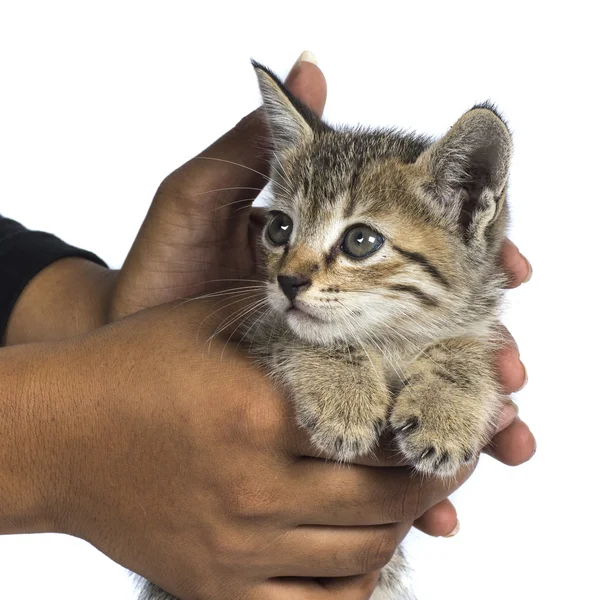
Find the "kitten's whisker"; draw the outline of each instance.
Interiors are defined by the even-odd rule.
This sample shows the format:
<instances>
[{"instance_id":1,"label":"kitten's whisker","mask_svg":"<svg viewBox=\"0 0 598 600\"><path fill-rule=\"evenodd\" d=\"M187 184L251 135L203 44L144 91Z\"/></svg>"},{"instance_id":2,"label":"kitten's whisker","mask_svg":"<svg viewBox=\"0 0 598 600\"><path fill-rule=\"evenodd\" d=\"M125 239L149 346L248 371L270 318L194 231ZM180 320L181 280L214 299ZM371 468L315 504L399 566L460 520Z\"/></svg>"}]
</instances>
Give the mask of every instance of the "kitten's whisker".
<instances>
[{"instance_id":1,"label":"kitten's whisker","mask_svg":"<svg viewBox=\"0 0 598 600\"><path fill-rule=\"evenodd\" d=\"M235 310L224 318L210 337L209 341L213 340L216 337L228 327L234 323L241 314L256 303L261 301L261 298L253 301L250 305L245 304L239 308ZM246 302L250 298L245 298L239 301L226 305L229 306L242 302Z\"/></svg>"},{"instance_id":2,"label":"kitten's whisker","mask_svg":"<svg viewBox=\"0 0 598 600\"><path fill-rule=\"evenodd\" d=\"M225 278L219 279L205 280L204 285L215 283L228 283L232 282L257 284L259 286L263 287L267 287L267 283L264 278L260 279L231 278ZM225 291L228 289L237 289L235 288L227 288L225 287L221 290L214 290L217 291ZM211 293L210 291L206 293Z\"/></svg>"},{"instance_id":3,"label":"kitten's whisker","mask_svg":"<svg viewBox=\"0 0 598 600\"><path fill-rule=\"evenodd\" d=\"M242 320L240 322L231 333L225 343L221 354L221 358L223 358L224 352L227 346L231 339L239 328L256 312L263 306L268 302L266 298L251 307L244 313L237 318L239 319L244 316L246 317Z\"/></svg>"},{"instance_id":4,"label":"kitten's whisker","mask_svg":"<svg viewBox=\"0 0 598 600\"><path fill-rule=\"evenodd\" d=\"M241 211L244 210L250 209L253 207L249 205L245 206L242 206L238 208L233 211L232 212L233 215L236 215L236 213Z\"/></svg>"},{"instance_id":5,"label":"kitten's whisker","mask_svg":"<svg viewBox=\"0 0 598 600\"><path fill-rule=\"evenodd\" d=\"M266 174L253 168L249 167L246 165L225 159L198 155L194 159L206 160L210 160L230 164L236 166L238 166L253 172L263 177L270 182L280 187L285 191L289 192L290 191L274 180Z\"/></svg>"},{"instance_id":6,"label":"kitten's whisker","mask_svg":"<svg viewBox=\"0 0 598 600\"><path fill-rule=\"evenodd\" d=\"M203 300L205 299L222 298L225 300L229 299L233 297L249 294L255 290L249 289L245 291L233 291L229 293L218 293L186 299L178 303L168 310L168 314L169 313L191 302Z\"/></svg>"},{"instance_id":7,"label":"kitten's whisker","mask_svg":"<svg viewBox=\"0 0 598 600\"><path fill-rule=\"evenodd\" d=\"M209 294L201 295L194 298L188 300L198 300L236 293L241 293L248 290L262 290L264 286L255 286L250 286L228 289L230 290L223 290L218 292L214 292Z\"/></svg>"},{"instance_id":8,"label":"kitten's whisker","mask_svg":"<svg viewBox=\"0 0 598 600\"><path fill-rule=\"evenodd\" d=\"M223 357L226 347L237 330L246 322L248 318L252 316L256 311L267 303L266 299L256 301L247 307L245 307L236 312L234 318L229 319L227 323L219 328L218 334L230 327L237 321L241 320L229 336L224 344L221 355L221 359ZM212 340L215 336L211 336Z\"/></svg>"},{"instance_id":9,"label":"kitten's whisker","mask_svg":"<svg viewBox=\"0 0 598 600\"><path fill-rule=\"evenodd\" d=\"M251 202L253 202L254 198L243 198L245 199L240 199L232 202L221 205L220 205L209 211L211 213L225 208L231 206L241 203L245 203L248 205L241 208L251 207Z\"/></svg>"},{"instance_id":10,"label":"kitten's whisker","mask_svg":"<svg viewBox=\"0 0 598 600\"><path fill-rule=\"evenodd\" d=\"M246 186L233 186L231 187L226 187L209 190L195 194L195 196L201 196L209 194L216 192L227 191L243 190L262 191L262 188Z\"/></svg>"},{"instance_id":11,"label":"kitten's whisker","mask_svg":"<svg viewBox=\"0 0 598 600\"><path fill-rule=\"evenodd\" d=\"M212 312L202 320L198 327L198 332L196 338L197 339L203 325L207 320L218 312L241 302L246 302L257 295L261 295L261 293L256 293L250 294L249 292L247 296L229 303L219 308ZM213 338L213 334L206 342L206 343Z\"/></svg>"},{"instance_id":12,"label":"kitten's whisker","mask_svg":"<svg viewBox=\"0 0 598 600\"><path fill-rule=\"evenodd\" d=\"M229 290L222 290L222 291L205 294L200 295L192 298L188 298L181 301L181 302L171 309L172 310L190 302L230 295L240 294L259 289L262 289L262 286L247 286L245 287L233 288Z\"/></svg>"},{"instance_id":13,"label":"kitten's whisker","mask_svg":"<svg viewBox=\"0 0 598 600\"><path fill-rule=\"evenodd\" d=\"M263 285L267 285L266 284L262 279L254 279L234 278L226 278L222 279L218 279L208 280L203 283L225 282L247 282L258 283Z\"/></svg>"},{"instance_id":14,"label":"kitten's whisker","mask_svg":"<svg viewBox=\"0 0 598 600\"><path fill-rule=\"evenodd\" d=\"M248 306L246 305L235 311L230 315L226 317L216 330L210 337L208 341L210 341L213 339L235 322L239 317L239 313L242 313L249 308L252 308L259 303L267 301L265 298L261 297ZM242 302L246 302L249 298L245 298L238 300L226 306L230 306Z\"/></svg>"},{"instance_id":15,"label":"kitten's whisker","mask_svg":"<svg viewBox=\"0 0 598 600\"><path fill-rule=\"evenodd\" d=\"M250 350L252 349L256 334L258 333L259 327L264 320L269 315L273 312L273 308L271 306L266 312L249 327L237 345L238 346L243 340L247 335L251 329L255 327L255 329L251 341L249 345Z\"/></svg>"}]
</instances>

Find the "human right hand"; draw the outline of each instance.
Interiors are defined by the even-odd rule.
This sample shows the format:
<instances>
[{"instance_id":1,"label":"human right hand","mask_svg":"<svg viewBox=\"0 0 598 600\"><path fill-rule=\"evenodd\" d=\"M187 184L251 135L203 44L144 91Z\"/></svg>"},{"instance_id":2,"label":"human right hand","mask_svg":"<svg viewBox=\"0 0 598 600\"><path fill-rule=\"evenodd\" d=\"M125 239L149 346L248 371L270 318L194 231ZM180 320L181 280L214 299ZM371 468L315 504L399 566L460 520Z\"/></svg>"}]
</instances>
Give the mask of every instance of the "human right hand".
<instances>
[{"instance_id":1,"label":"human right hand","mask_svg":"<svg viewBox=\"0 0 598 600\"><path fill-rule=\"evenodd\" d=\"M56 498L50 530L65 532L87 540L112 558L184 600L240 598L248 600L366 600L374 588L377 575L417 517L450 493L449 482L419 479L400 467L345 466L315 458L306 434L295 425L291 407L247 357L216 339L207 344L214 327L207 302L151 308L87 335L43 346L47 363L42 393L52 396L44 405L50 414L35 420L46 423L33 460L40 470L44 497ZM18 346L13 351L24 353L29 346Z\"/></svg>"}]
</instances>

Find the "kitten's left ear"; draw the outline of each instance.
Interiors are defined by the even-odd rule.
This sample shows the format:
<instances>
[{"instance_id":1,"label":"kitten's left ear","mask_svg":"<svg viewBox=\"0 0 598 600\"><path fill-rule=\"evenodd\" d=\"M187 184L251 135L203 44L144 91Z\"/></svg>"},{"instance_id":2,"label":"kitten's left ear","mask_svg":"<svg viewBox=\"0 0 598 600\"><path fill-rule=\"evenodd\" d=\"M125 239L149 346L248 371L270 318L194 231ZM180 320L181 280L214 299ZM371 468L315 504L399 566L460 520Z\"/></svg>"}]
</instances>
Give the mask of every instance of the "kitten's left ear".
<instances>
[{"instance_id":1,"label":"kitten's left ear","mask_svg":"<svg viewBox=\"0 0 598 600\"><path fill-rule=\"evenodd\" d=\"M503 208L512 148L511 136L505 122L489 103L472 108L460 118L443 138L436 142L419 157L417 163L424 167L429 177L427 188L440 204L445 215L449 215L452 221L460 224L466 239L479 238L498 217Z\"/></svg>"},{"instance_id":2,"label":"kitten's left ear","mask_svg":"<svg viewBox=\"0 0 598 600\"><path fill-rule=\"evenodd\" d=\"M274 146L275 152L281 152L291 147L300 145L311 140L316 129L324 126L323 122L302 102L291 93L275 74L266 67L252 60L253 66L257 75L265 112Z\"/></svg>"}]
</instances>

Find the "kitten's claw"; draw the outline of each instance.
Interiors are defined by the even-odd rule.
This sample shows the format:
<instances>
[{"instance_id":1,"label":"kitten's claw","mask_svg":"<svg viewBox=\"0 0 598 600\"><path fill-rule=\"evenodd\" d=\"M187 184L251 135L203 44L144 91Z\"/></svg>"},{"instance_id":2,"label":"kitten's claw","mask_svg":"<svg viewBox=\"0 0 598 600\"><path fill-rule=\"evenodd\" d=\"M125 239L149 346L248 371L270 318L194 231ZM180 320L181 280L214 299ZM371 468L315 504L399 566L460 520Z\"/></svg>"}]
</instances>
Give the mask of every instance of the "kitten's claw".
<instances>
[{"instance_id":1,"label":"kitten's claw","mask_svg":"<svg viewBox=\"0 0 598 600\"><path fill-rule=\"evenodd\" d=\"M427 457L432 454L435 454L435 452L434 448L428 448L421 454L420 459L421 460L423 460Z\"/></svg>"},{"instance_id":2,"label":"kitten's claw","mask_svg":"<svg viewBox=\"0 0 598 600\"><path fill-rule=\"evenodd\" d=\"M299 425L308 431L312 444L325 456L343 462L349 462L358 457L373 455L381 435L387 425L387 409L382 392L386 390L380 388L380 397L365 394L361 394L359 411L320 411L320 402L318 397L314 395L303 394L298 402L298 409L297 414ZM339 402L341 408L347 405ZM373 388L368 387L368 392Z\"/></svg>"},{"instance_id":3,"label":"kitten's claw","mask_svg":"<svg viewBox=\"0 0 598 600\"><path fill-rule=\"evenodd\" d=\"M442 440L444 434L426 425L425 421L417 417L409 417L398 422L394 421L392 425L395 435L395 442L398 449L404 456L410 465L418 471L426 474L444 477L453 477L462 466L473 461L477 454L477 441L452 438Z\"/></svg>"},{"instance_id":4,"label":"kitten's claw","mask_svg":"<svg viewBox=\"0 0 598 600\"><path fill-rule=\"evenodd\" d=\"M416 418L412 418L408 423L404 425L400 428L400 432L403 433L415 427L416 429L419 425L419 420Z\"/></svg>"}]
</instances>

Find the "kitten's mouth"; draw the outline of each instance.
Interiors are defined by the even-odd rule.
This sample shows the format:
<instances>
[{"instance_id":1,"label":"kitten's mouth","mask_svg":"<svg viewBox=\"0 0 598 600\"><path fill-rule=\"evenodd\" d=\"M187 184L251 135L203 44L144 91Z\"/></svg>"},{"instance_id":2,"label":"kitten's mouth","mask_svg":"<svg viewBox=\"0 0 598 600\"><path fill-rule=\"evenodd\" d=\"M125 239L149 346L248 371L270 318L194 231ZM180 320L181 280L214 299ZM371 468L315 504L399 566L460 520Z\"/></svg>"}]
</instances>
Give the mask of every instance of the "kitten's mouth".
<instances>
[{"instance_id":1,"label":"kitten's mouth","mask_svg":"<svg viewBox=\"0 0 598 600\"><path fill-rule=\"evenodd\" d=\"M287 316L292 316L295 318L305 321L314 321L322 323L326 321L323 319L315 315L310 309L310 308L303 303L299 302L294 302L286 311Z\"/></svg>"}]
</instances>

